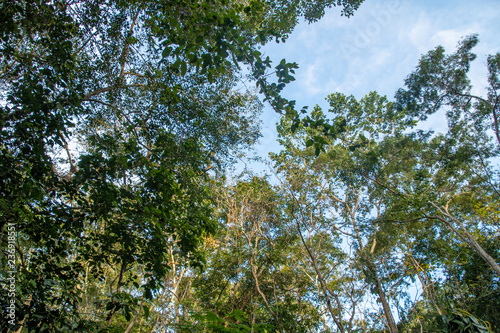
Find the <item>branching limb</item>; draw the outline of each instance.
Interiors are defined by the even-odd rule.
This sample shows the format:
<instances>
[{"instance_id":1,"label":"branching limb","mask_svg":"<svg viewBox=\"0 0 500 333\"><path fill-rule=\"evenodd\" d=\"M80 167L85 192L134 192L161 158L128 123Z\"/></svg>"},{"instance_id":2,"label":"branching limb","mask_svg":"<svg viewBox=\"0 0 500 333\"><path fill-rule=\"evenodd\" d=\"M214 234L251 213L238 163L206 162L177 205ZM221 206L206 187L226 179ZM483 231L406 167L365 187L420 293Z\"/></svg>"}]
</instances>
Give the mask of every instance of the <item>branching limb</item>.
<instances>
[{"instance_id":1,"label":"branching limb","mask_svg":"<svg viewBox=\"0 0 500 333\"><path fill-rule=\"evenodd\" d=\"M495 272L500 275L500 266L496 262L482 247L476 240L468 231L463 223L449 212L447 207L440 207L436 204L432 202L429 203L438 210L440 214L441 214L452 221L458 225L463 234L458 233L465 242L475 250L478 255L482 257ZM439 219L444 222L451 227L453 227L451 223L445 219Z\"/></svg>"}]
</instances>

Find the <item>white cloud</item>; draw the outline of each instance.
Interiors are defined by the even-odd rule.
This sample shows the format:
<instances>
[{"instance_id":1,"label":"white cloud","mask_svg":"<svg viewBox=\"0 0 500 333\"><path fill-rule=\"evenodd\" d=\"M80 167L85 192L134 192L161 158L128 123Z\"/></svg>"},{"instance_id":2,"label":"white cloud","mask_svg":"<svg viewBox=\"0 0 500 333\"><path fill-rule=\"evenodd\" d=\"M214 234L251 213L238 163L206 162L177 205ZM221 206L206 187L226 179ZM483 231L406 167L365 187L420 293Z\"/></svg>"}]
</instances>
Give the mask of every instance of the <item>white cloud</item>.
<instances>
[{"instance_id":1,"label":"white cloud","mask_svg":"<svg viewBox=\"0 0 500 333\"><path fill-rule=\"evenodd\" d=\"M300 67L296 75L297 80L285 89L285 96L297 100L297 106L312 105L323 102L326 95L338 91L360 97L373 90L392 98L396 90L404 85L404 80L415 68L421 55L442 44L448 52L453 52L458 42L462 37L475 32L479 33L481 42L475 50L478 55L478 60L471 70L471 77L475 85L485 87L485 73L484 69L485 55L500 51L500 41L497 34L500 29L500 22L497 18L500 8L500 2L496 0L481 0L473 5L466 1L443 0L438 2L428 0L419 2L396 0L391 1L371 0L362 4L358 12L351 18L340 17L338 9L327 12L324 18L317 23L309 25L302 22L286 43L264 48L271 58L278 61L282 58L297 62Z\"/></svg>"},{"instance_id":2,"label":"white cloud","mask_svg":"<svg viewBox=\"0 0 500 333\"><path fill-rule=\"evenodd\" d=\"M421 13L418 18L418 21L412 25L407 34L407 39L411 42L412 46L416 48L419 53L424 53L428 48L429 43L428 42L428 37L430 33L431 22L429 18L425 13Z\"/></svg>"},{"instance_id":3,"label":"white cloud","mask_svg":"<svg viewBox=\"0 0 500 333\"><path fill-rule=\"evenodd\" d=\"M456 47L459 41L464 37L473 33L474 32L468 29L466 30L447 29L449 30L444 30L438 31L432 36L431 41L434 45L440 45L444 47L447 52L452 52Z\"/></svg>"}]
</instances>

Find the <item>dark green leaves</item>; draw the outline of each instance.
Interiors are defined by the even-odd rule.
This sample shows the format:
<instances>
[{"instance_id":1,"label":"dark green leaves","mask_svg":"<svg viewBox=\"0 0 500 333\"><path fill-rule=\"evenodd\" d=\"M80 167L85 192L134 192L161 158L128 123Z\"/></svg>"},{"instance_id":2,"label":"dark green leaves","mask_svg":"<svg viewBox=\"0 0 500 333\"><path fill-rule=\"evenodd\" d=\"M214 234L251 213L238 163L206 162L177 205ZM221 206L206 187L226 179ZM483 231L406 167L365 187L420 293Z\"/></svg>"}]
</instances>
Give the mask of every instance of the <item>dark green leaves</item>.
<instances>
[{"instance_id":1,"label":"dark green leaves","mask_svg":"<svg viewBox=\"0 0 500 333\"><path fill-rule=\"evenodd\" d=\"M165 277L175 266L167 252L193 266L203 266L201 244L205 236L215 231L212 178L222 174L240 150L253 144L259 136L256 118L262 106L253 92L242 92L237 89L242 67L246 66L266 99L278 112L298 121L295 103L280 96L286 85L293 81L297 65L283 60L277 65L275 81L268 78L273 67L271 59L262 55L258 47L273 39L283 40L304 13L305 3L253 1L247 4L224 1L121 1L71 3L66 1L5 1L0 4L1 94L4 98L0 112L1 225L2 242L6 223L14 223L18 234L17 259L32 256L34 267L20 269L18 310L27 316L16 318L29 330L65 331L100 331L121 329L138 312L157 320L157 306L139 307L139 300L152 301L158 290L165 290ZM322 7L333 4L316 4L311 17L320 17ZM357 1L342 1L338 5L356 7ZM318 135L315 145L320 148L323 138Z\"/></svg>"}]
</instances>

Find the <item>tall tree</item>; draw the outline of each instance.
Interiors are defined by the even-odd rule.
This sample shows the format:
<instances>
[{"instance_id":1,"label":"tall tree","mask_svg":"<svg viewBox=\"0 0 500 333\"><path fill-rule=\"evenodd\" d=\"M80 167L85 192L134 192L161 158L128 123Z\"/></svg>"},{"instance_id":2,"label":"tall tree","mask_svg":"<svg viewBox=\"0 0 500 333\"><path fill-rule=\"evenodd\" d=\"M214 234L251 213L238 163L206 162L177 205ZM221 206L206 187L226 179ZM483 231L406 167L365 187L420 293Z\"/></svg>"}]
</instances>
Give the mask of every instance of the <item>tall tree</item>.
<instances>
[{"instance_id":1,"label":"tall tree","mask_svg":"<svg viewBox=\"0 0 500 333\"><path fill-rule=\"evenodd\" d=\"M498 221L498 168L495 163L499 150L496 125L498 109L498 55L488 57L489 83L487 97L471 94L472 87L467 75L471 62L476 57L471 51L478 41L475 35L461 41L455 54L446 55L443 48L439 47L423 56L415 72L409 75L405 83L407 88L398 90L395 103L372 92L358 101L353 97L337 93L328 96L331 115L325 114L318 108L302 119L302 124L314 123L316 128L304 128L296 122L283 122L285 150L275 158L281 168L290 163L320 175L325 193L331 193L333 211L339 216L337 221L349 221L351 225L346 231L357 243L358 255L367 272L367 277L378 292L390 331L397 331L388 295L415 278L420 279L429 301L442 319L447 312L463 323L474 320L450 309L450 302L458 302L456 297L434 292L429 289L439 281L430 277L429 272L436 274L441 269L448 274L447 284L456 286L470 278L464 269L454 269L458 252L467 257L473 253L482 259L486 267L478 278L485 285L491 285L500 271L498 249L491 245L497 243ZM413 129L429 115L440 111L449 122L441 133ZM483 314L479 308L468 304L466 309L474 312L470 316ZM303 161L290 162L298 156L308 156ZM467 255L463 254L463 246L471 247ZM479 295L477 300L497 293Z\"/></svg>"},{"instance_id":2,"label":"tall tree","mask_svg":"<svg viewBox=\"0 0 500 333\"><path fill-rule=\"evenodd\" d=\"M209 258L210 266L203 274L195 278L193 283L195 296L193 303L194 308L210 310L223 317L228 317L237 313L242 313L239 323L246 324L253 329L269 327L278 332L314 332L321 326L319 312L311 298L311 289L315 287L309 275L310 270L302 265L303 257L296 247L298 238L285 213L286 209L277 188L271 186L265 178L250 177L222 191L219 206L220 220L224 227L214 238L211 248L215 251Z\"/></svg>"},{"instance_id":3,"label":"tall tree","mask_svg":"<svg viewBox=\"0 0 500 333\"><path fill-rule=\"evenodd\" d=\"M322 213L331 232L342 236L345 240L342 251L356 269L363 272L372 292L381 303L386 323L391 332L397 332L398 330L391 308L389 295L391 294L393 286L403 283L404 276L388 269L392 265L397 265L397 260L391 259L392 249L380 241L384 238L376 221L383 211L383 199L368 195L371 182L363 177L360 171L367 167L362 159L365 152L373 147L374 143L364 136L369 132L376 133L376 121L377 113L385 112L392 105L384 98L372 93L358 103L353 97L348 98L340 94L332 94L329 98L332 109L338 115L330 121L339 131L336 141L324 136L321 128L316 129L306 128L301 125L292 136L289 131L294 122L283 121L280 132L285 149L273 157L279 170L283 172L293 188L300 174L307 174L312 180L305 188L316 188L317 196L322 199L325 212ZM311 114L311 121L318 123L327 123L328 119L318 106ZM328 145L325 152L316 157L314 141ZM390 122L378 122L392 131L394 124ZM340 331L344 331L341 316L338 321L337 326ZM299 197L299 202L311 196L307 194ZM320 211L315 211L310 213L316 216ZM313 266L315 260L311 257ZM344 303L337 300L339 304Z\"/></svg>"},{"instance_id":4,"label":"tall tree","mask_svg":"<svg viewBox=\"0 0 500 333\"><path fill-rule=\"evenodd\" d=\"M253 143L258 136L256 119L260 106L253 93L236 88L242 74L241 66L248 66L251 77L277 111L295 118L294 103L279 97L284 85L292 80L295 65L282 60L276 68L277 83L268 82L267 73L272 67L270 59L262 57L257 48L272 40L284 40L302 15L310 22L320 19L326 7L341 6L345 15L351 15L361 0L316 2L166 1L22 1L2 0L0 4L0 85L1 93L0 170L0 238L3 268L7 263L7 228L14 227L17 235L14 243L17 260L16 319L8 325L11 330L59 331L113 329L122 314L126 320L135 320L131 310L151 300L160 289L172 262L168 257L174 234L179 253L196 265L204 263L199 247L205 234L214 232L213 205L209 186L212 169L220 172L236 151ZM87 288L90 281L107 283L107 294L95 296L94 300L107 307L91 316L81 312L83 302L93 300ZM2 302L2 315L7 313L7 304ZM2 299L8 298L2 289Z\"/></svg>"}]
</instances>

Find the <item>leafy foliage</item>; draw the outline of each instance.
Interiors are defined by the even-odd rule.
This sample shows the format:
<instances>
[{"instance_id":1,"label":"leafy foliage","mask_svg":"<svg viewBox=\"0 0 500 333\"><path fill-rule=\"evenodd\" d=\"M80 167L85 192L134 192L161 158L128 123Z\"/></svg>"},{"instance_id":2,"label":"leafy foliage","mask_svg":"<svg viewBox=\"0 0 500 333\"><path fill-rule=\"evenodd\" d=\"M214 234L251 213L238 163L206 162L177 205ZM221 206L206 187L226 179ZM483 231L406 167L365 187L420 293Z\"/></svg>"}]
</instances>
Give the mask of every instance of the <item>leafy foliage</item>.
<instances>
[{"instance_id":1,"label":"leafy foliage","mask_svg":"<svg viewBox=\"0 0 500 333\"><path fill-rule=\"evenodd\" d=\"M321 18L326 7L342 6L344 15L350 15L361 4L360 0L312 2L306 1L273 2L261 1L130 1L113 0L77 2L60 0L50 2L2 0L0 4L0 85L1 89L0 144L0 226L2 250L7 248L7 227L14 224L17 237L15 241L18 271L16 278L16 321L8 325L11 330L22 328L28 331L123 331L124 325L132 329L142 308L147 318L156 297L170 285L167 279L179 273L176 258L183 258L182 265L204 266L203 239L216 230L212 189L214 176L219 175L238 152L252 145L259 138L257 118L262 107L254 92L241 90L242 66L248 67L250 76L278 112L294 115L293 104L278 95L284 85L293 80L293 69L298 66L282 60L276 68L278 85L267 81L272 60L263 57L258 48L270 40L284 41L302 15L311 22ZM156 312L142 326L154 329L153 318L160 318ZM2 315L6 314L7 305L2 303ZM6 291L2 289L2 299L6 299ZM6 254L1 263L6 267Z\"/></svg>"},{"instance_id":2,"label":"leafy foliage","mask_svg":"<svg viewBox=\"0 0 500 333\"><path fill-rule=\"evenodd\" d=\"M496 56L489 56L488 63L490 86L486 97L473 95L467 73L475 56L471 50L478 42L476 35L463 39L455 53L447 55L441 46L423 56L416 70L405 81L407 89L399 89L394 103L373 92L359 100L339 93L328 96L330 116L317 107L305 119L321 126L314 128L284 120L281 124L283 151L273 157L279 170L294 183L301 172L316 180L307 186L318 187L331 208L331 226L353 239L357 257L373 293L379 296L391 333L402 329L391 324L391 311L405 300L404 286L412 284L418 277L426 302L406 306L412 324L443 329L442 319L450 303L459 304L453 318L462 325L474 325L477 316L496 326L496 316L487 312L492 307L479 304L495 304L498 293L499 256L497 244L498 222L493 213L498 210L498 172L493 159L498 157L497 131ZM449 125L440 133L412 129L436 111L444 113ZM446 288L461 290L465 286L463 292L446 294ZM457 317L460 311L469 311L474 315ZM396 295L391 307L386 295Z\"/></svg>"},{"instance_id":3,"label":"leafy foliage","mask_svg":"<svg viewBox=\"0 0 500 333\"><path fill-rule=\"evenodd\" d=\"M341 15L351 16L362 0L302 1L121 1L5 1L0 1L0 90L0 243L2 247L2 280L10 275L15 265L15 321L1 322L2 331L53 332L232 332L403 331L488 332L499 330L499 171L496 162L500 149L499 119L500 53L487 57L488 86L484 96L474 94L468 74L478 40L476 34L463 39L450 55L441 46L425 54L392 100L373 92L360 99L335 92L327 97L330 109L296 110L295 103L280 95L293 78L298 65L282 60L275 65L258 50L268 41L284 42L301 17L315 23L328 7L342 7ZM283 151L273 155L275 178L245 175L231 184L223 176L227 167L259 138L260 94L283 117L278 126ZM417 128L435 113L442 113L448 122L439 133ZM243 80L255 82L258 92L240 88ZM417 286L422 291L414 301L408 287ZM11 299L11 290L1 289L2 299ZM10 309L4 301L0 308L4 318Z\"/></svg>"}]
</instances>

